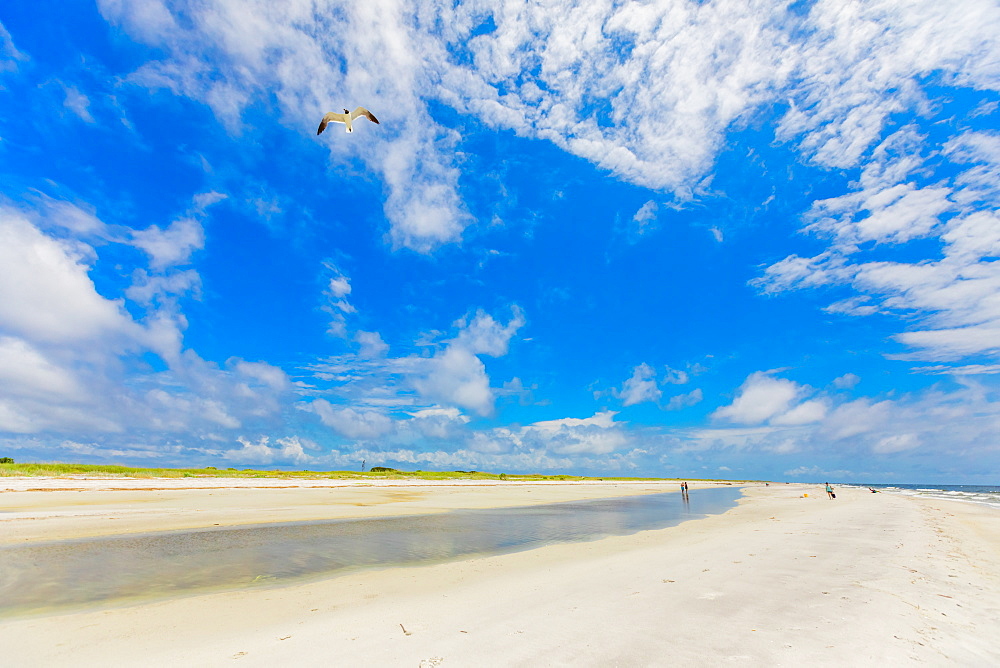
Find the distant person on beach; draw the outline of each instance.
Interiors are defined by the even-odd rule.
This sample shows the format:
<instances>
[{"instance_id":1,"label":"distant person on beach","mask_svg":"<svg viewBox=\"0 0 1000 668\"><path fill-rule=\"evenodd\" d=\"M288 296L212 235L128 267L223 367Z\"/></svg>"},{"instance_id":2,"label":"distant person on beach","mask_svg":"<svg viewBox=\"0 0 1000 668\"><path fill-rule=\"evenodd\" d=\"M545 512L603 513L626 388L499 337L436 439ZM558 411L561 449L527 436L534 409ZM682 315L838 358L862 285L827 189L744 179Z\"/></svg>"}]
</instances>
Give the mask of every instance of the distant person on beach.
<instances>
[{"instance_id":1,"label":"distant person on beach","mask_svg":"<svg viewBox=\"0 0 1000 668\"><path fill-rule=\"evenodd\" d=\"M873 488L869 488L870 492L872 493L876 493L879 491Z\"/></svg>"},{"instance_id":2,"label":"distant person on beach","mask_svg":"<svg viewBox=\"0 0 1000 668\"><path fill-rule=\"evenodd\" d=\"M834 495L833 489L829 483L828 482L825 484L825 488L829 498L832 499L836 498L835 497L835 493Z\"/></svg>"}]
</instances>

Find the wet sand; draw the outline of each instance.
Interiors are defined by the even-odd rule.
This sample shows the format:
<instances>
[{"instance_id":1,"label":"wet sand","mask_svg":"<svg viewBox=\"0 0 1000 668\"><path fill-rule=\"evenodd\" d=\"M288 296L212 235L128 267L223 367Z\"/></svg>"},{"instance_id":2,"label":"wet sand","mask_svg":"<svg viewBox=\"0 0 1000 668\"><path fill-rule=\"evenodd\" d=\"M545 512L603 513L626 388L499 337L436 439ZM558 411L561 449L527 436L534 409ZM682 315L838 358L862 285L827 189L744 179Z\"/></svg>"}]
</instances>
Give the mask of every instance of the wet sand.
<instances>
[{"instance_id":1,"label":"wet sand","mask_svg":"<svg viewBox=\"0 0 1000 668\"><path fill-rule=\"evenodd\" d=\"M678 490L677 482L609 482L587 481L534 483L462 481L435 482L398 480L362 481L327 479L179 478L142 479L67 477L58 478L0 477L0 545L30 541L44 541L146 532L283 522L427 514L459 509L492 508L615 497ZM693 483L697 487L716 486L711 483Z\"/></svg>"},{"instance_id":2,"label":"wet sand","mask_svg":"<svg viewBox=\"0 0 1000 668\"><path fill-rule=\"evenodd\" d=\"M531 551L424 566L369 571L284 587L209 594L134 606L0 621L0 643L11 665L311 665L442 666L577 665L801 665L859 665L871 662L923 662L932 665L997 665L1000 652L1000 513L987 507L841 488L833 502L816 486L776 485L748 488L744 501L728 512L665 529L583 543L552 545ZM395 514L399 507L443 508L455 503L524 505L526 496L596 493L596 486L492 487L477 489L431 488L421 497L361 506L362 511ZM51 512L38 525L70 527L77 518L57 514L75 511L59 502L34 510L22 495L51 496L60 492L4 492L0 499L20 498L18 513ZM240 519L236 506L214 507L215 492L180 510L188 523L199 512ZM116 522L101 513L115 512L113 500L101 497L89 527ZM365 504L401 489L352 489ZM291 496L269 510L282 518L296 514ZM157 527L170 512L167 501L149 506ZM38 536L15 520L0 526L15 528L21 541ZM186 499L199 490L177 492ZM84 502L92 493L76 492Z\"/></svg>"}]
</instances>

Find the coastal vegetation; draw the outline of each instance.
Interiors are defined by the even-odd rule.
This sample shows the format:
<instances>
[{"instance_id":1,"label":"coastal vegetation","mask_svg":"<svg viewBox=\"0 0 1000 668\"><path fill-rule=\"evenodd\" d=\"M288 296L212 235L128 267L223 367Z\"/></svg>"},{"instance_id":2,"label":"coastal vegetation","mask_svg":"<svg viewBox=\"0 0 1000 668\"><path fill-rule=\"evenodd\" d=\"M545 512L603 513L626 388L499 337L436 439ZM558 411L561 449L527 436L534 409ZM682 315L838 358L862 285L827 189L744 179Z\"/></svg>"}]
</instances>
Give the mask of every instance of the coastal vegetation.
<instances>
[{"instance_id":1,"label":"coastal vegetation","mask_svg":"<svg viewBox=\"0 0 1000 668\"><path fill-rule=\"evenodd\" d=\"M496 473L476 471L402 471L387 467L373 467L368 471L328 471L243 469L207 467L201 468L154 468L96 464L50 463L15 463L9 458L3 458L11 461L0 462L0 477L23 476L51 477L70 476L83 476L137 478L226 477L235 478L286 478L293 479L325 478L362 480L367 479L409 479L442 480L455 479L525 481L642 480L666 480L663 478L641 477L578 476L559 474L530 474Z\"/></svg>"}]
</instances>

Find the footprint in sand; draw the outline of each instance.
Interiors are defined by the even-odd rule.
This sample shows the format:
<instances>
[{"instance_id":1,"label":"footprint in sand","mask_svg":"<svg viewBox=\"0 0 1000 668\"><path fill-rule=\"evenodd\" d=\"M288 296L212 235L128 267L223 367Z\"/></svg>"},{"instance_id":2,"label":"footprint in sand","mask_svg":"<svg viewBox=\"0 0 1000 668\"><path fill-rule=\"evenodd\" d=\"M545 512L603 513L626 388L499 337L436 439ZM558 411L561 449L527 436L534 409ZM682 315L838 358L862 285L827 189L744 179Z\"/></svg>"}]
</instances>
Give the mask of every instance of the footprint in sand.
<instances>
[{"instance_id":1,"label":"footprint in sand","mask_svg":"<svg viewBox=\"0 0 1000 668\"><path fill-rule=\"evenodd\" d=\"M431 657L433 658L424 659L419 663L419 668L435 668L443 663L444 659L441 657Z\"/></svg>"}]
</instances>

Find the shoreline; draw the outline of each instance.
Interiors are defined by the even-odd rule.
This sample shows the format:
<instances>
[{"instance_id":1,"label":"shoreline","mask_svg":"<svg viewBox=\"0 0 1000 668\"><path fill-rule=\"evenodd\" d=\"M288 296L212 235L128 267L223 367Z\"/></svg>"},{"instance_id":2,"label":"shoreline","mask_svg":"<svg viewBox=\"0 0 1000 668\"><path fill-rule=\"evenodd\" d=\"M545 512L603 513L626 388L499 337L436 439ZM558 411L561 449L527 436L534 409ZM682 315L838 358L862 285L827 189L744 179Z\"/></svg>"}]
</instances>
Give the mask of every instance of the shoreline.
<instances>
[{"instance_id":1,"label":"shoreline","mask_svg":"<svg viewBox=\"0 0 1000 668\"><path fill-rule=\"evenodd\" d=\"M668 481L576 481L508 482L396 480L359 482L323 479L279 480L216 478L199 479L35 478L7 478L0 481L0 546L134 533L319 520L373 518L392 514L403 516L440 513L459 509L498 508L679 491L679 483ZM724 486L724 482L691 482L692 489Z\"/></svg>"},{"instance_id":2,"label":"shoreline","mask_svg":"<svg viewBox=\"0 0 1000 668\"><path fill-rule=\"evenodd\" d=\"M869 661L922 661L937 665L981 665L1000 661L1000 512L988 507L839 488L837 501L827 500L820 485L749 486L735 509L668 528L583 543L550 545L529 551L436 564L362 572L286 586L201 595L127 607L0 621L0 641L15 665L215 665L233 660L249 665L329 665L334 656L339 665L488 666L529 665L668 665L680 660L697 665L856 664Z\"/></svg>"}]
</instances>

